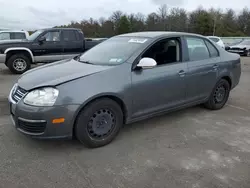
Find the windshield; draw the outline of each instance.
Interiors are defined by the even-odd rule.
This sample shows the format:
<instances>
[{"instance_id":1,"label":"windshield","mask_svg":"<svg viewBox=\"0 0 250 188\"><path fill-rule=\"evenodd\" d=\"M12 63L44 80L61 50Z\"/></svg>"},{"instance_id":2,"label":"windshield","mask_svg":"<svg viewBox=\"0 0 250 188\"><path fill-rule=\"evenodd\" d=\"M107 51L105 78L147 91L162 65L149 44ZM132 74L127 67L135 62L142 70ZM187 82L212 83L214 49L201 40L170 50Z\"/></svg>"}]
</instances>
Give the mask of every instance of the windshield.
<instances>
[{"instance_id":1,"label":"windshield","mask_svg":"<svg viewBox=\"0 0 250 188\"><path fill-rule=\"evenodd\" d=\"M134 54L133 53L147 41L149 40L148 38L136 37L113 37L97 45L86 52L80 57L80 61L83 62L100 65L115 65L120 64L124 62L130 57Z\"/></svg>"},{"instance_id":2,"label":"windshield","mask_svg":"<svg viewBox=\"0 0 250 188\"><path fill-rule=\"evenodd\" d=\"M250 45L250 40L244 40L238 45Z\"/></svg>"},{"instance_id":3,"label":"windshield","mask_svg":"<svg viewBox=\"0 0 250 188\"><path fill-rule=\"evenodd\" d=\"M213 37L209 37L209 39L217 43L219 40L218 38Z\"/></svg>"},{"instance_id":4,"label":"windshield","mask_svg":"<svg viewBox=\"0 0 250 188\"><path fill-rule=\"evenodd\" d=\"M36 39L43 31L44 30L38 30L31 35L26 38L31 41L32 41Z\"/></svg>"}]
</instances>

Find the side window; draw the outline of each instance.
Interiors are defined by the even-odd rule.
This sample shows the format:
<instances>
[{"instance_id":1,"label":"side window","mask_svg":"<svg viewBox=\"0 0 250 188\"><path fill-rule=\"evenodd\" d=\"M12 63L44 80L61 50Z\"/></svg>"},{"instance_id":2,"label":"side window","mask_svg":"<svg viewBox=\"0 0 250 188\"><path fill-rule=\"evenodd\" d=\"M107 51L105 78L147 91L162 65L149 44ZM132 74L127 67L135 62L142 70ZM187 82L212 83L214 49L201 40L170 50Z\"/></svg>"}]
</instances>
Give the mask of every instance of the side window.
<instances>
[{"instance_id":1,"label":"side window","mask_svg":"<svg viewBox=\"0 0 250 188\"><path fill-rule=\"evenodd\" d=\"M156 43L147 50L142 56L142 58L145 57L149 57L154 59L157 63L157 65L169 64L170 63L179 62L181 61L180 54L181 54L180 47L180 39L178 38L168 38L170 39L165 39L160 41Z\"/></svg>"},{"instance_id":2,"label":"side window","mask_svg":"<svg viewBox=\"0 0 250 188\"><path fill-rule=\"evenodd\" d=\"M210 53L210 56L213 57L218 57L219 56L219 52L218 51L209 41L205 40L205 42Z\"/></svg>"},{"instance_id":3,"label":"side window","mask_svg":"<svg viewBox=\"0 0 250 188\"><path fill-rule=\"evenodd\" d=\"M77 31L74 31L74 32L76 36L76 40L80 40L80 39L79 35Z\"/></svg>"},{"instance_id":4,"label":"side window","mask_svg":"<svg viewBox=\"0 0 250 188\"><path fill-rule=\"evenodd\" d=\"M49 31L51 32L47 32L44 36L46 39L46 41L60 41L60 32L58 31Z\"/></svg>"},{"instance_id":5,"label":"side window","mask_svg":"<svg viewBox=\"0 0 250 188\"><path fill-rule=\"evenodd\" d=\"M5 33L0 33L0 40L9 40L10 38L10 33L4 32Z\"/></svg>"},{"instance_id":6,"label":"side window","mask_svg":"<svg viewBox=\"0 0 250 188\"><path fill-rule=\"evenodd\" d=\"M63 40L66 41L76 41L77 40L76 35L74 31L70 31L69 29L69 31L65 30L64 32L63 30Z\"/></svg>"},{"instance_id":7,"label":"side window","mask_svg":"<svg viewBox=\"0 0 250 188\"><path fill-rule=\"evenodd\" d=\"M19 32L15 32L11 33L11 39L26 39L25 33Z\"/></svg>"},{"instance_id":8,"label":"side window","mask_svg":"<svg viewBox=\"0 0 250 188\"><path fill-rule=\"evenodd\" d=\"M187 37L186 39L188 48L190 61L197 61L206 59L210 58L210 55L206 45L203 39L198 38L194 37Z\"/></svg>"}]
</instances>

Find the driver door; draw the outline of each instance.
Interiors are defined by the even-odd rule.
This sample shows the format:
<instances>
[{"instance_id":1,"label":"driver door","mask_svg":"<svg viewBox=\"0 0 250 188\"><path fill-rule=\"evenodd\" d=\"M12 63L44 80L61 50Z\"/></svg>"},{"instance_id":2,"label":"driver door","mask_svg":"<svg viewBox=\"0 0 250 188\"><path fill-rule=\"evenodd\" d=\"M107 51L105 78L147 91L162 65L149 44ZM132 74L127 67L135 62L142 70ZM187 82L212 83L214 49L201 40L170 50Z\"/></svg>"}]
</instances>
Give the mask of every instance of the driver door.
<instances>
[{"instance_id":1,"label":"driver door","mask_svg":"<svg viewBox=\"0 0 250 188\"><path fill-rule=\"evenodd\" d=\"M32 49L33 49L33 53L36 61L41 62L48 62L55 61L63 59L63 43L61 33L61 31L57 30L52 30L54 31L49 31L45 33L41 36L39 37L45 37L46 40L42 42L38 42L34 43Z\"/></svg>"},{"instance_id":2,"label":"driver door","mask_svg":"<svg viewBox=\"0 0 250 188\"><path fill-rule=\"evenodd\" d=\"M185 79L185 75L187 71L187 62L182 62L180 54L181 50L181 38L171 38L162 40L156 43L145 52L140 58L149 57L155 59L158 65L150 69L132 70L132 81L133 103L133 108L132 117L134 118L159 112L173 108L181 105L185 103L186 97L186 89L187 85ZM168 50L162 53L162 46L157 46L160 44L158 43L167 42L171 40L176 43L174 56L170 55ZM173 52L171 50L171 55ZM173 49L173 46L170 48Z\"/></svg>"}]
</instances>

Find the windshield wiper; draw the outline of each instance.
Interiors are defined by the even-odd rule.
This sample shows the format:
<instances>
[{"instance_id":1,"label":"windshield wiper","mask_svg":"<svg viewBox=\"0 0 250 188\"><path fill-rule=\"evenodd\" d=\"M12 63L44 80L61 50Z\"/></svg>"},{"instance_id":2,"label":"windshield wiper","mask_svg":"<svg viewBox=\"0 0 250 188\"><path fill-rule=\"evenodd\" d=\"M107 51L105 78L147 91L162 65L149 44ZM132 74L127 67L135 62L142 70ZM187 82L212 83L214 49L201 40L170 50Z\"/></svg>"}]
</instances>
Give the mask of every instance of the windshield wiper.
<instances>
[{"instance_id":1,"label":"windshield wiper","mask_svg":"<svg viewBox=\"0 0 250 188\"><path fill-rule=\"evenodd\" d=\"M77 61L88 64L94 64L88 61L81 61L80 59Z\"/></svg>"},{"instance_id":2,"label":"windshield wiper","mask_svg":"<svg viewBox=\"0 0 250 188\"><path fill-rule=\"evenodd\" d=\"M80 60L81 54L78 55L73 58L73 59L82 63L91 64L92 64L94 63L90 63L89 61L83 61L85 60L82 61Z\"/></svg>"}]
</instances>

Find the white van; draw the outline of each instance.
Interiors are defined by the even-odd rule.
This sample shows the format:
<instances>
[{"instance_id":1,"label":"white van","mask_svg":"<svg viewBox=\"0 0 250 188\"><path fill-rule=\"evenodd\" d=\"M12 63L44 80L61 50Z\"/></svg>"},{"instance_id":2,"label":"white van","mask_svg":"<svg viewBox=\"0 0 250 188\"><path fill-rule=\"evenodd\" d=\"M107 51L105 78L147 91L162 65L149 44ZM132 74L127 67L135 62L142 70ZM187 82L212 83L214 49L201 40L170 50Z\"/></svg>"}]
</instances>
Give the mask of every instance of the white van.
<instances>
[{"instance_id":1,"label":"white van","mask_svg":"<svg viewBox=\"0 0 250 188\"><path fill-rule=\"evenodd\" d=\"M206 37L219 45L219 46L225 49L225 45L221 38L216 36L208 36Z\"/></svg>"},{"instance_id":2,"label":"white van","mask_svg":"<svg viewBox=\"0 0 250 188\"><path fill-rule=\"evenodd\" d=\"M0 41L5 40L13 40L28 39L26 38L30 35L29 34L27 31L19 30L0 30Z\"/></svg>"}]
</instances>

